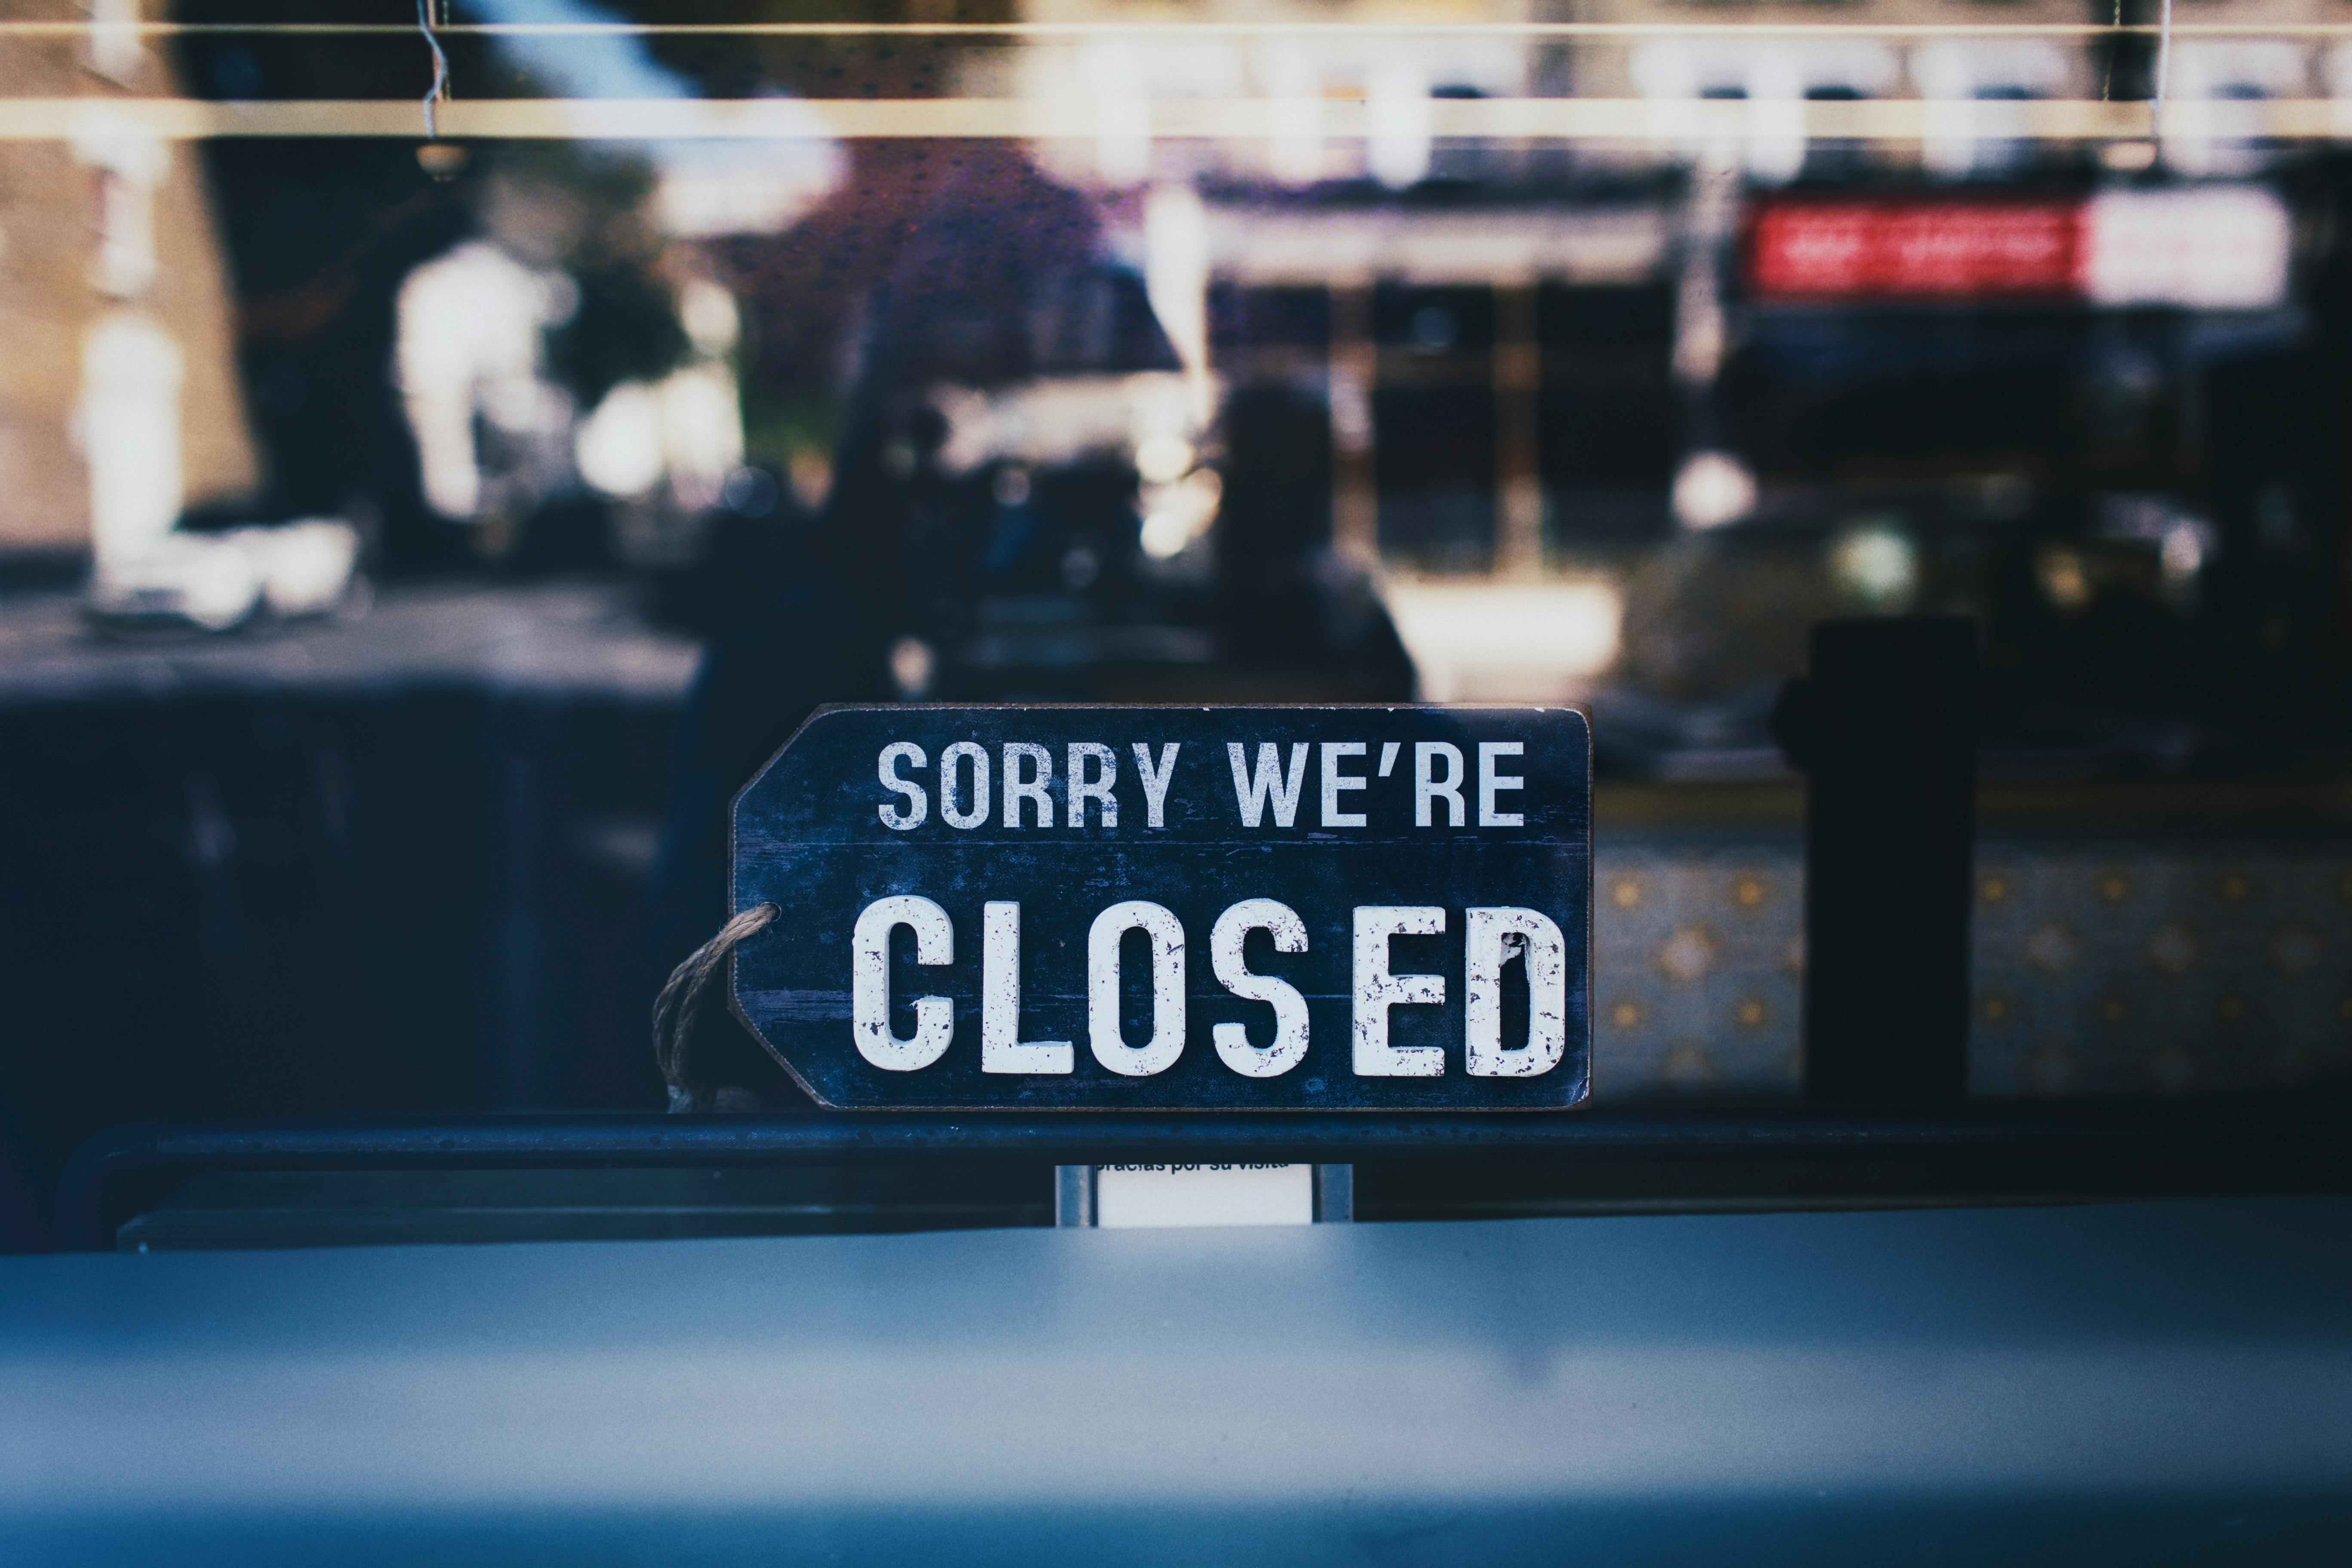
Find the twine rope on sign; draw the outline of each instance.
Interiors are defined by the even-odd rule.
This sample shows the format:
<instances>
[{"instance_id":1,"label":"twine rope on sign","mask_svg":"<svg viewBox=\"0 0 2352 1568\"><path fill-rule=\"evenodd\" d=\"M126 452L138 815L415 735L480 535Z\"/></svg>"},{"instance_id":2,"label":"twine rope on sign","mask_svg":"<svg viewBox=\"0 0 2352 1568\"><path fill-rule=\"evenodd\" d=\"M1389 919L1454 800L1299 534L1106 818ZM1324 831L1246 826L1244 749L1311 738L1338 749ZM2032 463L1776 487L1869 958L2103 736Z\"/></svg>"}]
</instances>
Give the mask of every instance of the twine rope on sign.
<instances>
[{"instance_id":1,"label":"twine rope on sign","mask_svg":"<svg viewBox=\"0 0 2352 1568\"><path fill-rule=\"evenodd\" d=\"M654 1055L668 1091L670 1110L680 1111L696 1108L696 1096L687 1081L685 1053L713 978L723 973L733 950L772 922L781 911L774 903L761 903L737 913L714 935L677 965L660 990L651 1015Z\"/></svg>"}]
</instances>

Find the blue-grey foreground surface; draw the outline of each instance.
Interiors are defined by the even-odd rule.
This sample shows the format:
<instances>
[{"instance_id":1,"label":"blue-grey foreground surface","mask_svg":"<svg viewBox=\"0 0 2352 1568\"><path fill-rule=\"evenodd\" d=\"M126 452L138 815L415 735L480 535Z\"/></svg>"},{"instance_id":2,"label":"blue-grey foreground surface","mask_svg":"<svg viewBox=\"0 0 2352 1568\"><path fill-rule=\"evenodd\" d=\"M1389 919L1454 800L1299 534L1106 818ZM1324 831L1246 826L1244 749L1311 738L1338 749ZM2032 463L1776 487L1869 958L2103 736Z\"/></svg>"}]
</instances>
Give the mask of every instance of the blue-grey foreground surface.
<instances>
[{"instance_id":1,"label":"blue-grey foreground surface","mask_svg":"<svg viewBox=\"0 0 2352 1568\"><path fill-rule=\"evenodd\" d=\"M1023 1231L890 1237L0 1259L0 1562L1233 1563L2176 1562L2343 1561L2352 1531L2352 1200L2318 1198L1892 1213L1621 1218L1164 1232Z\"/></svg>"}]
</instances>

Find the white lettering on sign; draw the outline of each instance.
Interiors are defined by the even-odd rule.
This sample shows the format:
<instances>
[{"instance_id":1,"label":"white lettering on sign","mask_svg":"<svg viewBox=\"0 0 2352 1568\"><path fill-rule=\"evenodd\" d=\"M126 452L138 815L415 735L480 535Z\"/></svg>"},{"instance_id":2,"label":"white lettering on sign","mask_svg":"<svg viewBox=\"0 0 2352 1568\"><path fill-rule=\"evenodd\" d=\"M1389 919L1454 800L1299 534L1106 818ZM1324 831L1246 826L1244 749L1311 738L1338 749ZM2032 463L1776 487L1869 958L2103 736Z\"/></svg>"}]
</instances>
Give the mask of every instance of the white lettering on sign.
<instances>
[{"instance_id":1,"label":"white lettering on sign","mask_svg":"<svg viewBox=\"0 0 2352 1568\"><path fill-rule=\"evenodd\" d=\"M1568 942L1559 927L1540 910L1499 905L1465 910L1465 1065L1471 1077L1538 1077L1560 1064L1567 1047ZM1171 1068L1182 1054L1187 1026L1186 937L1180 917L1156 902L1129 900L1104 910L1092 923L1087 942L1087 1018L1090 1047L1098 1063L1123 1077L1150 1077ZM919 895L877 899L861 912L853 930L853 1034L859 1055L887 1071L911 1071L937 1062L952 1043L953 1004L939 994L915 998L916 1034L902 1039L890 1033L889 942L897 926L914 930L917 963L936 967L954 962L953 924L940 905ZM1446 1071L1444 1047L1391 1045L1389 1010L1397 1005L1444 1005L1448 992L1444 975L1391 972L1391 938L1444 934L1448 912L1438 906L1360 906L1352 910L1352 1070L1360 1077L1440 1077ZM1311 1042L1306 997L1286 980L1251 972L1243 952L1250 931L1268 931L1276 953L1303 954L1310 944L1305 921L1289 906L1271 899L1249 899L1228 907L1212 928L1211 952L1213 974L1233 995L1272 1007L1274 1026L1267 1045L1255 1046L1244 1023L1220 1022L1210 1031L1220 1061L1244 1077L1273 1079L1302 1063ZM1021 1041L1021 906L993 900L982 904L982 1068L990 1074L1065 1075L1076 1070L1071 1041ZM1120 1017L1122 939L1139 929L1150 939L1153 1028L1145 1045L1128 1044ZM1513 1046L1501 1039L1504 969L1515 959L1524 962L1529 998L1528 1037Z\"/></svg>"},{"instance_id":2,"label":"white lettering on sign","mask_svg":"<svg viewBox=\"0 0 2352 1568\"><path fill-rule=\"evenodd\" d=\"M1321 818L1324 826L1364 827L1368 821L1364 814L1341 811L1339 798L1341 791L1359 791L1367 788L1368 781L1362 776L1342 774L1338 764L1343 758L1365 756L1367 748L1363 742L1324 742L1319 747L1322 777Z\"/></svg>"},{"instance_id":3,"label":"white lettering on sign","mask_svg":"<svg viewBox=\"0 0 2352 1568\"><path fill-rule=\"evenodd\" d=\"M1509 907L1467 909L1465 936L1465 1066L1471 1077L1536 1077L1557 1066L1564 1055L1567 1039L1567 942L1557 924L1538 910ZM1513 956L1524 959L1529 998L1529 1035L1525 1044L1506 1049L1502 1040L1502 971Z\"/></svg>"},{"instance_id":4,"label":"white lettering on sign","mask_svg":"<svg viewBox=\"0 0 2352 1568\"><path fill-rule=\"evenodd\" d=\"M1244 1025L1230 1022L1214 1025L1212 1037L1220 1059L1236 1073L1254 1078L1273 1078L1288 1071L1303 1059L1309 1045L1308 1013L1305 998L1294 986L1280 978L1255 974L1247 967L1243 950L1248 931L1262 929L1270 931L1276 952L1294 954L1307 952L1308 939L1305 924L1296 911L1276 900L1254 899L1232 905L1216 921L1212 933L1213 969L1218 980L1237 997L1271 1005L1275 1018L1274 1037L1265 1047L1251 1046Z\"/></svg>"},{"instance_id":5,"label":"white lettering on sign","mask_svg":"<svg viewBox=\"0 0 2352 1568\"><path fill-rule=\"evenodd\" d=\"M1054 826L1054 807L1047 787L1052 775L1052 754L1042 745L1027 742L1007 742L1003 749L1003 825L1010 829L1023 826L1022 801L1034 801L1036 808L1036 826ZM1022 776L1022 762L1032 763L1034 770L1025 780Z\"/></svg>"},{"instance_id":6,"label":"white lettering on sign","mask_svg":"<svg viewBox=\"0 0 2352 1568\"><path fill-rule=\"evenodd\" d=\"M1433 801L1442 796L1448 805L1448 826L1458 827L1465 823L1465 807L1461 790L1464 780L1464 756L1458 748L1447 742L1422 742L1415 743L1415 826L1432 826ZM1433 775L1431 765L1441 756L1446 761L1446 772L1443 780Z\"/></svg>"},{"instance_id":7,"label":"white lettering on sign","mask_svg":"<svg viewBox=\"0 0 2352 1568\"><path fill-rule=\"evenodd\" d=\"M1294 825L1309 749L1308 742L1299 742L1292 744L1288 777L1284 777L1275 742L1259 743L1255 772L1250 769L1241 742L1228 742L1229 758L1242 824L1250 828L1259 827L1270 800L1276 826L1288 827Z\"/></svg>"},{"instance_id":8,"label":"white lettering on sign","mask_svg":"<svg viewBox=\"0 0 2352 1568\"><path fill-rule=\"evenodd\" d=\"M1478 743L1479 787L1479 826L1523 826L1523 815L1518 813L1502 813L1496 808L1496 795L1498 791L1520 791L1525 783L1521 776L1497 774L1494 763L1500 757L1523 755L1525 748L1522 742L1486 742Z\"/></svg>"},{"instance_id":9,"label":"white lettering on sign","mask_svg":"<svg viewBox=\"0 0 2352 1568\"><path fill-rule=\"evenodd\" d=\"M991 764L986 750L972 742L961 742L950 745L941 754L940 792L941 816L950 826L962 830L976 828L987 821L991 814ZM967 812L958 805L960 763L970 763L971 808Z\"/></svg>"},{"instance_id":10,"label":"white lettering on sign","mask_svg":"<svg viewBox=\"0 0 2352 1568\"><path fill-rule=\"evenodd\" d=\"M1019 1042L1021 948L1020 903L1013 901L990 901L983 905L982 999L982 1070L990 1074L1069 1074L1075 1068L1074 1046L1067 1041Z\"/></svg>"},{"instance_id":11,"label":"white lettering on sign","mask_svg":"<svg viewBox=\"0 0 2352 1568\"><path fill-rule=\"evenodd\" d=\"M1180 918L1163 906L1145 900L1129 900L1107 908L1093 922L1088 937L1088 1027L1092 1053L1105 1068L1122 1076L1147 1077L1168 1069L1182 1053L1186 1027L1185 939ZM1139 929L1147 932L1151 952L1153 1025L1150 1039L1142 1047L1129 1047L1123 1036L1120 1016L1120 951L1125 932Z\"/></svg>"},{"instance_id":12,"label":"white lettering on sign","mask_svg":"<svg viewBox=\"0 0 2352 1568\"><path fill-rule=\"evenodd\" d=\"M1438 1077L1444 1072L1444 1050L1433 1046L1402 1047L1391 1046L1389 1009L1394 1005L1441 1005L1446 997L1444 976L1391 973L1389 942L1395 935L1441 935L1445 928L1445 910L1432 906L1361 906L1353 910L1353 1070L1359 1077Z\"/></svg>"},{"instance_id":13,"label":"white lettering on sign","mask_svg":"<svg viewBox=\"0 0 2352 1568\"><path fill-rule=\"evenodd\" d=\"M1071 742L1067 749L1067 787L1066 826L1087 826L1087 801L1096 801L1101 805L1100 821L1103 827L1116 827L1118 818L1118 803L1113 793L1117 766L1116 753L1107 745L1097 742ZM1086 777L1089 762L1099 763L1099 777L1090 782Z\"/></svg>"},{"instance_id":14,"label":"white lettering on sign","mask_svg":"<svg viewBox=\"0 0 2352 1568\"><path fill-rule=\"evenodd\" d=\"M1168 791L1173 777L1175 763L1181 742L1167 742L1161 749L1159 766L1154 768L1150 746L1144 742L1135 742L1132 748L1146 796L1148 826L1152 828L1165 827L1164 810Z\"/></svg>"},{"instance_id":15,"label":"white lettering on sign","mask_svg":"<svg viewBox=\"0 0 2352 1568\"><path fill-rule=\"evenodd\" d=\"M1227 742L1235 807L1242 826L1296 828L1311 757L1319 773L1320 827L1351 828L1370 826L1370 812L1347 797L1392 775L1403 744L1382 741L1375 775L1347 771L1370 753L1368 742L1259 742L1253 759L1248 742ZM939 816L950 827L970 832L991 820L992 782L1003 827L1055 827L1054 754L1042 743L1004 742L996 756L976 742L959 742L946 747L939 759ZM1118 752L1105 742L1073 742L1066 745L1061 827L1116 829L1120 823ZM1412 823L1415 827L1463 827L1469 817L1465 758L1461 747L1445 742L1413 742ZM880 749L877 779L890 796L876 807L881 823L892 831L910 832L929 821L930 797L923 784L907 774L929 765L923 747L898 741ZM1476 747L1476 826L1483 828L1525 826L1524 810L1503 810L1500 796L1526 790L1525 776L1500 771L1500 760L1525 756L1525 742L1480 742ZM1181 742L1161 744L1155 761L1151 742L1131 742L1149 828L1164 829Z\"/></svg>"},{"instance_id":16,"label":"white lettering on sign","mask_svg":"<svg viewBox=\"0 0 2352 1568\"><path fill-rule=\"evenodd\" d=\"M901 1039L891 1033L888 978L890 935L898 926L907 925L916 932L916 962L932 967L953 963L953 928L946 910L931 900L912 894L877 899L860 914L853 931L853 1035L858 1053L872 1065L888 1071L913 1071L933 1064L948 1050L953 1032L953 1005L947 996L929 995L915 999L916 1034Z\"/></svg>"},{"instance_id":17,"label":"white lettering on sign","mask_svg":"<svg viewBox=\"0 0 2352 1568\"><path fill-rule=\"evenodd\" d=\"M893 802L884 802L879 807L879 818L886 826L898 831L912 830L925 820L928 811L928 795L921 786L900 777L898 770L900 763L908 763L918 768L925 766L928 759L921 747L902 741L885 747L878 757L877 771L881 784L908 803L903 809Z\"/></svg>"}]
</instances>

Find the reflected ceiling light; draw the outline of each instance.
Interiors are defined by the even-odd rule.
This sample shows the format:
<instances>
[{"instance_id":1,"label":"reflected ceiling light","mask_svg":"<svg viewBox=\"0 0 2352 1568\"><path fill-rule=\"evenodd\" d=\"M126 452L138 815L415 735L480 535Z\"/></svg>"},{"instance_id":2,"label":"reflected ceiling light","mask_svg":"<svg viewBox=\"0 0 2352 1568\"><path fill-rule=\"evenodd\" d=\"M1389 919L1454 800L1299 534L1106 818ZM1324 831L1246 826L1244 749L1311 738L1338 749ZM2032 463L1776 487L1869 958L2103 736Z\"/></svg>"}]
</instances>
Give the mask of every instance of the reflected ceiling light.
<instances>
[{"instance_id":1,"label":"reflected ceiling light","mask_svg":"<svg viewBox=\"0 0 2352 1568\"><path fill-rule=\"evenodd\" d=\"M635 382L615 385L580 427L574 442L575 463L583 479L605 495L621 498L641 495L650 490L665 472L660 407L652 386Z\"/></svg>"},{"instance_id":2,"label":"reflected ceiling light","mask_svg":"<svg viewBox=\"0 0 2352 1568\"><path fill-rule=\"evenodd\" d=\"M1612 581L1597 578L1519 584L1456 579L1397 579L1388 584L1388 595L1400 637L1415 661L1425 701L1552 702L1575 699L1614 664L1622 649L1624 612L1623 594Z\"/></svg>"},{"instance_id":3,"label":"reflected ceiling light","mask_svg":"<svg viewBox=\"0 0 2352 1568\"><path fill-rule=\"evenodd\" d=\"M1415 59L1393 54L1374 69L1367 85L1368 107L1367 169L1378 182L1390 189L1403 189L1426 179L1431 166L1433 124L1427 74Z\"/></svg>"},{"instance_id":4,"label":"reflected ceiling light","mask_svg":"<svg viewBox=\"0 0 2352 1568\"><path fill-rule=\"evenodd\" d=\"M1150 484L1169 484L1182 477L1192 468L1195 453L1190 443L1176 435L1161 434L1147 437L1137 447L1135 460L1139 477Z\"/></svg>"},{"instance_id":5,"label":"reflected ceiling light","mask_svg":"<svg viewBox=\"0 0 2352 1568\"><path fill-rule=\"evenodd\" d=\"M1684 460L1673 484L1672 503L1675 517L1686 527L1702 531L1744 519L1753 509L1757 499L1757 483L1750 470L1735 457L1718 450L1695 452Z\"/></svg>"},{"instance_id":6,"label":"reflected ceiling light","mask_svg":"<svg viewBox=\"0 0 2352 1568\"><path fill-rule=\"evenodd\" d=\"M1831 552L1830 565L1833 582L1842 594L1874 612L1896 613L1908 608L1916 595L1920 584L1919 552L1914 542L1897 527L1885 523L1871 523L1853 528L1841 536Z\"/></svg>"}]
</instances>

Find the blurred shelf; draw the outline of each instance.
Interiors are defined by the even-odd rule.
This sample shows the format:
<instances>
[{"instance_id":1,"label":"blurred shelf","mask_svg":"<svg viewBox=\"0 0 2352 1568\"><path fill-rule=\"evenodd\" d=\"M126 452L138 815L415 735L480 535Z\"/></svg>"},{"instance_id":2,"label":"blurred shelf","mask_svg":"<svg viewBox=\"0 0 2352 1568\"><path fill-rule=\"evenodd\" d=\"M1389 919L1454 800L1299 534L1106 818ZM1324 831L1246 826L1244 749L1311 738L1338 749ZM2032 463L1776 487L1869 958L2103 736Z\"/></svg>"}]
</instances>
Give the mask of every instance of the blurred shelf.
<instances>
[{"instance_id":1,"label":"blurred shelf","mask_svg":"<svg viewBox=\"0 0 2352 1568\"><path fill-rule=\"evenodd\" d=\"M670 703L683 699L699 648L694 637L649 626L636 612L637 590L627 583L590 581L517 584L424 584L383 589L364 615L254 626L225 633L122 637L99 633L85 617L79 595L50 591L0 597L0 705L174 699L261 692L328 696L462 683L495 693L605 696Z\"/></svg>"}]
</instances>

